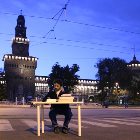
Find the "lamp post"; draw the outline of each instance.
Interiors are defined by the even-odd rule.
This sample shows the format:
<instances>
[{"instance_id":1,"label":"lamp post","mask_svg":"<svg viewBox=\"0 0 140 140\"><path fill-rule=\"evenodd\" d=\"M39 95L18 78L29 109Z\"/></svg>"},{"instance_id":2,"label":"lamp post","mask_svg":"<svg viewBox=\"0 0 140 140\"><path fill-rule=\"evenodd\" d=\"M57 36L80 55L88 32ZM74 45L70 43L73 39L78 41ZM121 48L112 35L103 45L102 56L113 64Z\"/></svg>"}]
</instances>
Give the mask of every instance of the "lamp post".
<instances>
[{"instance_id":1,"label":"lamp post","mask_svg":"<svg viewBox=\"0 0 140 140\"><path fill-rule=\"evenodd\" d=\"M138 107L139 99L139 92L137 92L137 101L138 99L137 105Z\"/></svg>"},{"instance_id":2,"label":"lamp post","mask_svg":"<svg viewBox=\"0 0 140 140\"><path fill-rule=\"evenodd\" d=\"M116 107L118 103L118 92L119 84L118 83L114 83L116 84Z\"/></svg>"}]
</instances>

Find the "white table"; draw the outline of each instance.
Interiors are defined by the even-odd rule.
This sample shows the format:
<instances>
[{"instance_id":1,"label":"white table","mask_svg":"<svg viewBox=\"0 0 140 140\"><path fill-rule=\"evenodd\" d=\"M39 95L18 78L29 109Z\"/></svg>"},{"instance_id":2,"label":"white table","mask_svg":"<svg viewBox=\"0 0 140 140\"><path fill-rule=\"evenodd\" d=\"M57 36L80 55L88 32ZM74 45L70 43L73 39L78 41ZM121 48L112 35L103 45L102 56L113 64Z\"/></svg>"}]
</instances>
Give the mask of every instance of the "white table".
<instances>
[{"instance_id":1,"label":"white table","mask_svg":"<svg viewBox=\"0 0 140 140\"><path fill-rule=\"evenodd\" d=\"M37 132L39 137L40 135L40 104L41 106L41 114L42 128L42 133L44 133L44 104L78 104L78 136L81 136L81 110L80 105L84 103L82 102L33 102L33 104L37 104Z\"/></svg>"}]
</instances>

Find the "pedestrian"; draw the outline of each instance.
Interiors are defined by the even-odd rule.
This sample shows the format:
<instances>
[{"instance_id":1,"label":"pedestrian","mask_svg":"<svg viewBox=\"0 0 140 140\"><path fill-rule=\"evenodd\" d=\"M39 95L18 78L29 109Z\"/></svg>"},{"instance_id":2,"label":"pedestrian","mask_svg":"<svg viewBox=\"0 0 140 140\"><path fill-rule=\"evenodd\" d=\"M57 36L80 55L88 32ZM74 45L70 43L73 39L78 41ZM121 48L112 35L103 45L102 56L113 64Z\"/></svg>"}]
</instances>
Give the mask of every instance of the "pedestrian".
<instances>
[{"instance_id":1,"label":"pedestrian","mask_svg":"<svg viewBox=\"0 0 140 140\"><path fill-rule=\"evenodd\" d=\"M126 105L127 109L128 107L128 102Z\"/></svg>"},{"instance_id":2,"label":"pedestrian","mask_svg":"<svg viewBox=\"0 0 140 140\"><path fill-rule=\"evenodd\" d=\"M65 116L65 119L63 124L62 133L67 134L68 132L68 125L71 119L71 118L73 115L69 106L69 104L51 104L50 112L49 113L49 117L52 123L52 125L54 128L54 133L58 134L59 132L59 128L56 117L59 114L61 114ZM43 98L42 102L44 102L48 99L59 99L59 98L62 94L66 94L66 93L63 88L63 83L61 79L56 79L56 81L55 79L53 83L54 85L54 90L49 91L47 95Z\"/></svg>"},{"instance_id":3,"label":"pedestrian","mask_svg":"<svg viewBox=\"0 0 140 140\"><path fill-rule=\"evenodd\" d=\"M105 106L105 108L108 108L108 103L106 101Z\"/></svg>"},{"instance_id":4,"label":"pedestrian","mask_svg":"<svg viewBox=\"0 0 140 140\"><path fill-rule=\"evenodd\" d=\"M125 108L128 108L128 103L125 103Z\"/></svg>"}]
</instances>

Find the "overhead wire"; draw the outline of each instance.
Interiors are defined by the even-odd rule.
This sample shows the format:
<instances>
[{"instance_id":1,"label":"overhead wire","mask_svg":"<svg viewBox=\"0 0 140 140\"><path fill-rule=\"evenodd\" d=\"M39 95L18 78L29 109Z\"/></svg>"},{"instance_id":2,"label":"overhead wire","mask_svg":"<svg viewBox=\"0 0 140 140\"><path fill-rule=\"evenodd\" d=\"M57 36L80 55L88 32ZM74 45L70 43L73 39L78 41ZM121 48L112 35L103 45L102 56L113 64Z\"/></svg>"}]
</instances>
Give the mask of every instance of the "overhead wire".
<instances>
[{"instance_id":1,"label":"overhead wire","mask_svg":"<svg viewBox=\"0 0 140 140\"><path fill-rule=\"evenodd\" d=\"M53 31L54 32L54 28L55 28L63 12L65 10L65 18L66 18L66 8L69 2L70 2L70 0L68 0L68 2L65 4L65 7L63 7L59 12L57 12L57 14L55 14L55 16L52 19L54 19L60 13L59 17L57 18L56 23L54 25L52 30L49 31L45 36L42 37L45 38L45 36L49 33L49 34L51 33L50 31ZM54 33L55 39L56 39L55 33ZM45 42L47 42L45 41ZM61 13L60 13L61 12Z\"/></svg>"},{"instance_id":2,"label":"overhead wire","mask_svg":"<svg viewBox=\"0 0 140 140\"><path fill-rule=\"evenodd\" d=\"M67 40L60 38L62 39L57 38L56 40L63 41L72 42L81 43L93 45L105 46L119 48L117 47L126 49L130 48L128 49L133 49L135 48L125 47L124 47L117 45L105 44L101 43L89 42L85 42L77 40L73 40L67 39ZM43 44L46 43L50 43L47 41L43 42L38 43L40 44L35 44L37 45L41 44L39 43ZM49 37L50 35L51 30L45 35L49 35L47 36ZM43 37L32 36L28 36L31 37L41 38ZM15 35L13 34L5 34L8 35ZM68 46L74 46L72 45L65 45ZM4 40L7 41L12 41L10 40ZM35 41L29 41L32 42L37 42ZM89 48L90 47L83 47L85 48ZM49 38L51 40L51 39L55 39L53 38ZM4 34L5 33L0 33L0 34ZM93 47L90 48L91 50L92 48ZM76 46L79 47L81 46ZM140 50L140 49L136 49L139 50ZM54 35L55 37L55 34Z\"/></svg>"},{"instance_id":3,"label":"overhead wire","mask_svg":"<svg viewBox=\"0 0 140 140\"><path fill-rule=\"evenodd\" d=\"M123 52L111 50L101 49L102 48L89 47L91 48L87 47L84 47L76 45L76 46L68 44L58 43L56 43L52 42L54 43L48 42L46 42L42 43L44 42L40 42L34 45L30 45L30 47L31 47L42 44L47 43L53 45L66 46L78 48L77 47L84 49L88 49L100 51L107 51L115 53L117 52L119 53L130 54L134 54L132 52L130 53ZM135 48L131 48L129 49L133 49ZM9 41L8 39L7 41ZM140 50L139 48L138 50Z\"/></svg>"},{"instance_id":4,"label":"overhead wire","mask_svg":"<svg viewBox=\"0 0 140 140\"><path fill-rule=\"evenodd\" d=\"M91 49L99 51L108 51L114 53L118 52L119 53L129 54L127 55L131 54L129 55L133 54L132 50L131 53L122 52L118 51L114 51L110 50L99 49L92 47L93 48L88 48L89 49ZM56 45L65 46L78 47L84 49L88 49L86 48L88 47L75 46L71 45L66 45L62 43L58 44L59 43L56 43L52 42L54 43L46 42L52 45ZM36 45L32 45L29 47L33 46L43 44L41 41L40 43L34 44ZM85 59L83 58L68 58L69 59ZM92 58L85 58L88 59L94 59ZM132 47L131 49L133 49ZM3 52L2 54L4 54ZM61 59L63 59L62 57ZM67 59L67 58L66 58L66 59Z\"/></svg>"},{"instance_id":5,"label":"overhead wire","mask_svg":"<svg viewBox=\"0 0 140 140\"><path fill-rule=\"evenodd\" d=\"M103 26L98 25L94 24L90 24L86 23L73 21L67 20L61 20L59 19L59 21L66 21L70 23L83 25L88 26L100 28L111 30L119 31L122 32L136 34L140 34L140 32L138 32L126 30L115 28ZM52 20L52 18L44 17L39 17L31 15L23 15L28 17L39 18L48 19ZM12 15L18 15L20 14L6 13L0 12L0 14L6 14L9 15L7 14ZM54 19L53 17L53 20L58 20L58 19Z\"/></svg>"},{"instance_id":6,"label":"overhead wire","mask_svg":"<svg viewBox=\"0 0 140 140\"><path fill-rule=\"evenodd\" d=\"M99 51L109 51L115 53L117 52L127 54L132 54L134 53L129 53L117 51L111 50L98 49L94 47L90 47L92 48L78 46L68 45L62 43L58 44L60 43L56 43L52 42L54 43L47 42L46 43L54 45L66 46L77 47L84 49L93 49ZM133 49L132 47L131 49Z\"/></svg>"}]
</instances>

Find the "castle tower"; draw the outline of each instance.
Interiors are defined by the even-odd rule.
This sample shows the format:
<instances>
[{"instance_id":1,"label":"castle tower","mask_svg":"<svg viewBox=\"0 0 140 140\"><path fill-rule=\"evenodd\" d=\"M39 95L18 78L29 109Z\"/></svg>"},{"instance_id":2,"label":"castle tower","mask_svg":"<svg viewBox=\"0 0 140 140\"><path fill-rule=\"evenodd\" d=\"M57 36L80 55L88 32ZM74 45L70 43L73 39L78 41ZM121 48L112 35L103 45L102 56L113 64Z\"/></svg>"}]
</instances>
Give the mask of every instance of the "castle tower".
<instances>
[{"instance_id":1,"label":"castle tower","mask_svg":"<svg viewBox=\"0 0 140 140\"><path fill-rule=\"evenodd\" d=\"M140 79L140 63L137 59L136 61L136 58L134 54L133 60L131 62L127 63L127 67L134 73L135 73L136 76L134 76L135 80L139 81Z\"/></svg>"},{"instance_id":2,"label":"castle tower","mask_svg":"<svg viewBox=\"0 0 140 140\"><path fill-rule=\"evenodd\" d=\"M15 29L15 37L13 37L12 42L12 54L5 54L3 58L4 63L4 67L6 79L7 87L7 93L9 96L9 100L13 101L17 96L18 100L18 101L22 101L23 97L24 97L25 100L28 101L32 98L35 98L35 70L37 67L37 60L38 58L30 56L29 55L29 39L27 39L26 34L25 20L23 15L19 15L17 21L17 25Z\"/></svg>"}]
</instances>

